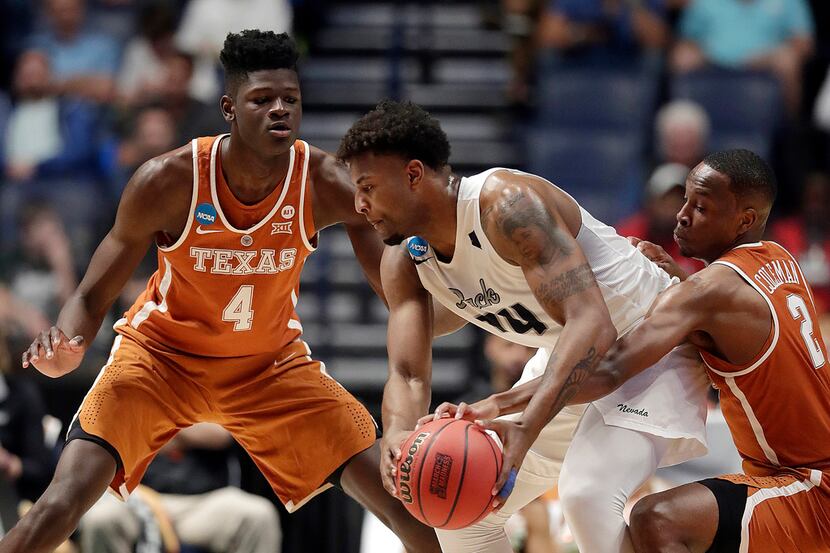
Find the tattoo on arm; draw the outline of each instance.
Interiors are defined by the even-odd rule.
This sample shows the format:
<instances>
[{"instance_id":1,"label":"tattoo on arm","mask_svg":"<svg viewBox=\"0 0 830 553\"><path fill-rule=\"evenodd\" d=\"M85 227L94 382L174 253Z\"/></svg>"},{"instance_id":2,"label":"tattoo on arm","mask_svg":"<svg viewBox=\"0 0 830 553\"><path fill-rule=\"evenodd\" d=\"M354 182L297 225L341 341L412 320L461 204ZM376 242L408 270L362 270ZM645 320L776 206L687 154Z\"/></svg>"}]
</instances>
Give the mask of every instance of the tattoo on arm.
<instances>
[{"instance_id":1,"label":"tattoo on arm","mask_svg":"<svg viewBox=\"0 0 830 553\"><path fill-rule=\"evenodd\" d=\"M592 376L601 358L597 353L595 347L592 346L581 360L577 362L561 389L553 403L549 412L548 421L567 405L570 400L577 392L582 384Z\"/></svg>"},{"instance_id":2,"label":"tattoo on arm","mask_svg":"<svg viewBox=\"0 0 830 553\"><path fill-rule=\"evenodd\" d=\"M563 300L596 285L596 282L590 264L586 263L559 275L552 279L548 282L544 282L539 285L536 291L537 296L543 299L546 304L558 304Z\"/></svg>"},{"instance_id":3,"label":"tattoo on arm","mask_svg":"<svg viewBox=\"0 0 830 553\"><path fill-rule=\"evenodd\" d=\"M539 199L527 196L523 190L516 188L509 190L498 200L493 208L488 208L483 214L484 219L494 211L494 219L501 233L514 244L525 261L547 266L562 256L569 256L573 248L562 237L563 230L559 229L556 221L547 208Z\"/></svg>"}]
</instances>

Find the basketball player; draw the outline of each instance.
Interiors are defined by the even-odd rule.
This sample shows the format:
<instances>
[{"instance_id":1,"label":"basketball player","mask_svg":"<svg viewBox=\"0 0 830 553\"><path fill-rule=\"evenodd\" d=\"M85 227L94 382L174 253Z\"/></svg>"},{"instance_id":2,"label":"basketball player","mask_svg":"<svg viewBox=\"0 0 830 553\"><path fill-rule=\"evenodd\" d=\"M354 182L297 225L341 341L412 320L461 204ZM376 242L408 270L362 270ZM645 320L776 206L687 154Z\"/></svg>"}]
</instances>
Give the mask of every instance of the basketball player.
<instances>
[{"instance_id":1,"label":"basketball player","mask_svg":"<svg viewBox=\"0 0 830 553\"><path fill-rule=\"evenodd\" d=\"M388 339L390 373L383 400L382 478L388 491L394 493L393 472L402 442L430 406L432 311L430 296L461 318L509 340L541 349L526 366L520 384L543 374L539 388L506 434L504 470L496 487L500 488L510 470L520 468L513 491L501 509L468 529L437 532L444 552L510 552L510 545L502 527L508 517L555 485L576 425L585 412L561 473L560 492L567 517L581 551L605 553L631 549L622 512L625 501L659 466L679 462L706 452L704 432L706 378L697 358L680 349L657 363L672 370L648 369L609 397L588 406L567 408L551 423L549 418L566 404L578 401L577 389L616 338L641 320L658 294L673 283L669 276L610 228L595 219L562 190L540 177L497 168L465 179L455 176L448 165L450 146L438 122L413 103L384 102L352 126L343 140L338 155L348 162L356 187L355 206L389 245L406 244L385 250L381 267L383 286L390 308ZM511 405L493 403L491 418L509 411Z\"/></svg>"},{"instance_id":2,"label":"basketball player","mask_svg":"<svg viewBox=\"0 0 830 553\"><path fill-rule=\"evenodd\" d=\"M617 342L598 370L612 385L604 390L594 390L601 395L656 361L678 344L688 340L700 350L709 376L720 391L722 409L743 462L744 474L733 474L686 485L641 499L633 509L631 531L637 553L668 552L814 553L830 551L830 374L811 289L793 255L774 242L760 241L777 191L772 171L760 157L744 149L711 154L691 172L686 182L686 203L678 214L675 237L684 256L702 259L711 265L661 294L641 325Z\"/></svg>"},{"instance_id":3,"label":"basketball player","mask_svg":"<svg viewBox=\"0 0 830 553\"><path fill-rule=\"evenodd\" d=\"M301 270L321 228L344 222L360 261L376 289L381 246L351 205L353 191L347 172L333 157L297 139L302 113L294 44L286 34L246 30L227 37L221 57L226 73L226 92L221 101L222 113L231 126L230 135L202 138L143 164L125 188L114 226L92 257L87 274L51 329L42 332L21 359L48 376L58 377L76 369L108 309L154 239L159 247L159 267L144 292L115 327L116 335L110 358L87 395L68 432L68 441L51 485L25 518L0 542L0 553L46 553L69 536L82 514L109 488L123 498L135 488L155 453L180 430L197 422L213 422L225 427L249 453L290 512L326 488L336 484L375 513L399 535L410 552L439 550L433 531L410 518L400 503L385 493L377 477L379 458L375 424L368 412L310 356L295 309Z\"/></svg>"}]
</instances>

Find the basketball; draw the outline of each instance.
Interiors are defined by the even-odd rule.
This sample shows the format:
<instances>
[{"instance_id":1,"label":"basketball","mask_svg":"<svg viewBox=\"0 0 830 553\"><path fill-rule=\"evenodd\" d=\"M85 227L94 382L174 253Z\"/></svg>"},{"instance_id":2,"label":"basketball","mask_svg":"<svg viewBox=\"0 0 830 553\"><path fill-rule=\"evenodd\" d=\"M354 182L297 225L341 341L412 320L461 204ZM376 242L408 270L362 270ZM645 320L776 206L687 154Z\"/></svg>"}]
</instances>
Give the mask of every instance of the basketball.
<instances>
[{"instance_id":1,"label":"basketball","mask_svg":"<svg viewBox=\"0 0 830 553\"><path fill-rule=\"evenodd\" d=\"M478 426L469 421L444 418L427 424L412 433L402 446L402 453L395 479L398 494L408 511L416 518L428 526L449 530L463 528L480 520L491 512L493 498L491 491L497 479L502 463L502 452L495 440Z\"/></svg>"}]
</instances>

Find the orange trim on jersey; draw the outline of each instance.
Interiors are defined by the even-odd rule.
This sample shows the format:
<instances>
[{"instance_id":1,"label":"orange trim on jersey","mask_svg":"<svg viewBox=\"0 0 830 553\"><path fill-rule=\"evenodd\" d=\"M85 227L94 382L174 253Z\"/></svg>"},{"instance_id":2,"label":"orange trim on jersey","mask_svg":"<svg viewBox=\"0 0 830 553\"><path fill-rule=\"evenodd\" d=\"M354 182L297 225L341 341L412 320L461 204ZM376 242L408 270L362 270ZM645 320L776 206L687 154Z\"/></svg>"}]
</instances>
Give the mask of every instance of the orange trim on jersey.
<instances>
[{"instance_id":1,"label":"orange trim on jersey","mask_svg":"<svg viewBox=\"0 0 830 553\"><path fill-rule=\"evenodd\" d=\"M772 322L772 327L768 336L758 353L750 362L743 364L733 364L710 352L700 350L701 357L705 364L713 371L725 377L734 377L746 374L754 370L770 356L777 343L780 332L778 318L773 304L764 292L749 277L743 270L734 263L721 258L712 263L729 267L750 285L765 301L769 308Z\"/></svg>"},{"instance_id":2,"label":"orange trim on jersey","mask_svg":"<svg viewBox=\"0 0 830 553\"><path fill-rule=\"evenodd\" d=\"M213 143L211 150L209 176L211 198L218 213L219 218L230 231L242 234L250 234L258 229L278 213L291 187L292 178L294 177L296 161L296 143L290 148L289 155L289 161L287 173L284 179L284 185L275 189L280 191L277 200L268 214L252 226L246 229L240 229L231 224L227 219L217 194L217 173L218 159L222 156L219 147L226 134L217 138ZM231 208L234 206L227 206L225 207Z\"/></svg>"},{"instance_id":3,"label":"orange trim on jersey","mask_svg":"<svg viewBox=\"0 0 830 553\"><path fill-rule=\"evenodd\" d=\"M318 241L317 231L314 223L311 185L308 178L308 171L311 155L310 148L306 142L301 142L304 146L306 152L305 161L303 166L302 179L303 187L300 193L300 227L302 230L302 238L306 248L313 252L317 247Z\"/></svg>"},{"instance_id":4,"label":"orange trim on jersey","mask_svg":"<svg viewBox=\"0 0 830 553\"><path fill-rule=\"evenodd\" d=\"M253 204L245 204L236 197L231 189L224 175L221 153L222 149L221 142L226 137L219 138L215 160L216 190L220 206L224 206L222 212L234 227L241 229L252 228L270 213L278 199L283 193L285 187L291 184L284 179L278 184L274 188L269 194L259 201ZM290 171L285 175L290 178Z\"/></svg>"}]
</instances>

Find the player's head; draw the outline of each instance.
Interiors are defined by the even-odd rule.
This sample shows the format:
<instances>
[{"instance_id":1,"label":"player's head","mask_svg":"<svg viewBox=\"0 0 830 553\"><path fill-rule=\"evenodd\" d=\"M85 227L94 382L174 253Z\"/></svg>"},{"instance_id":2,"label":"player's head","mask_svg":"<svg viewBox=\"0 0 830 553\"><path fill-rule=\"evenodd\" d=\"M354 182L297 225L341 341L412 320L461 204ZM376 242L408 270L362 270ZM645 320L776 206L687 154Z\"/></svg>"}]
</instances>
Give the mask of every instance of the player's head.
<instances>
[{"instance_id":1,"label":"player's head","mask_svg":"<svg viewBox=\"0 0 830 553\"><path fill-rule=\"evenodd\" d=\"M448 140L438 121L422 108L411 102L401 103L387 100L380 103L351 127L341 142L337 157L349 163L352 180L356 185L355 209L366 216L387 244L399 244L405 237L416 234L429 210L430 188L436 185L445 186L450 148Z\"/></svg>"},{"instance_id":2,"label":"player's head","mask_svg":"<svg viewBox=\"0 0 830 553\"><path fill-rule=\"evenodd\" d=\"M225 71L225 94L222 98L221 105L225 119L231 123L232 129L247 145L263 154L285 153L297 138L302 115L300 90L297 69L298 54L295 43L286 33L276 34L272 31L246 30L239 33L229 33L219 57Z\"/></svg>"},{"instance_id":3,"label":"player's head","mask_svg":"<svg viewBox=\"0 0 830 553\"><path fill-rule=\"evenodd\" d=\"M760 240L776 194L776 182L772 170L767 163L756 154L747 150L739 149L712 153L691 171L686 181L686 201L677 216L676 239L683 255L699 258L711 262L735 245Z\"/></svg>"}]
</instances>

